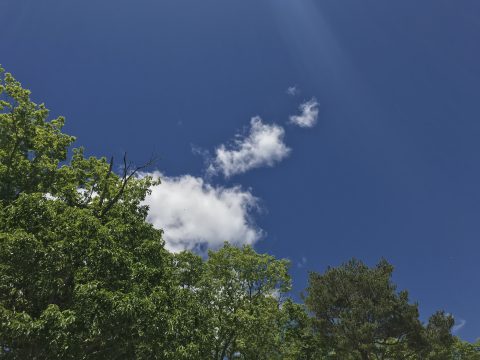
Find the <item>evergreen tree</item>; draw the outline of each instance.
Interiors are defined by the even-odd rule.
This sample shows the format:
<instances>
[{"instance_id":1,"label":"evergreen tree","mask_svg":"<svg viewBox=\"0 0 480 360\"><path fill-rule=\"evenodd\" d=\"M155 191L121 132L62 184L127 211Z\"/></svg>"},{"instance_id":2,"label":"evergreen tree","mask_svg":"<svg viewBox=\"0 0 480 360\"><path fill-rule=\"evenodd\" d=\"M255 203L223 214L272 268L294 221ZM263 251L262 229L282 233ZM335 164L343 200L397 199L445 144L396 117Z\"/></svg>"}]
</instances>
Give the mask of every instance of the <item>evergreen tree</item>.
<instances>
[{"instance_id":1,"label":"evergreen tree","mask_svg":"<svg viewBox=\"0 0 480 360\"><path fill-rule=\"evenodd\" d=\"M375 359L443 359L449 354L452 337L450 331L454 320L443 313L438 313L433 316L426 328L420 322L417 304L410 304L407 291L396 292L396 287L391 280L393 268L385 259L372 268L355 259L337 268L330 268L323 274L311 273L306 298L306 305L315 316L315 326L320 337L329 349L329 357L336 359L368 360Z\"/></svg>"}]
</instances>

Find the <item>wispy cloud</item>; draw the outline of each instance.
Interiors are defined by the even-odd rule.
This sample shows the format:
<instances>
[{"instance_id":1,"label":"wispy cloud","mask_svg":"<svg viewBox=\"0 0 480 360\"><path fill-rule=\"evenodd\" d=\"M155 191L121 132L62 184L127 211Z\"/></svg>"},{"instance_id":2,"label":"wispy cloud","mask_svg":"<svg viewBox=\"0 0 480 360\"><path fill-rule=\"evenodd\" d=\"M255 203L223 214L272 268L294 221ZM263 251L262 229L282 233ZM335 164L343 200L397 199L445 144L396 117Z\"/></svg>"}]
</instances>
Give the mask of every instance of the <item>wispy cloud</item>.
<instances>
[{"instance_id":1,"label":"wispy cloud","mask_svg":"<svg viewBox=\"0 0 480 360\"><path fill-rule=\"evenodd\" d=\"M319 104L315 98L313 98L306 102L299 105L300 115L296 115L290 116L290 122L297 125L301 127L309 128L314 126L317 121L319 110Z\"/></svg>"},{"instance_id":2,"label":"wispy cloud","mask_svg":"<svg viewBox=\"0 0 480 360\"><path fill-rule=\"evenodd\" d=\"M455 323L455 324L452 329L452 333L455 334L457 333L466 325L467 321L463 319L458 319L458 324L456 320Z\"/></svg>"},{"instance_id":3,"label":"wispy cloud","mask_svg":"<svg viewBox=\"0 0 480 360\"><path fill-rule=\"evenodd\" d=\"M207 183L201 178L186 175L178 177L167 177L158 172L148 174L157 178L160 177L162 183L152 188L145 202L149 207L148 221L155 227L164 230L164 237L167 249L171 251L194 250L201 251L207 248L218 248L225 241L238 245L255 243L262 235L262 231L253 224L251 216L258 206L258 199L248 191L243 190L239 187L216 187Z\"/></svg>"},{"instance_id":4,"label":"wispy cloud","mask_svg":"<svg viewBox=\"0 0 480 360\"><path fill-rule=\"evenodd\" d=\"M300 93L300 89L295 85L293 86L291 86L287 88L286 93L291 96L295 96L299 94Z\"/></svg>"},{"instance_id":5,"label":"wispy cloud","mask_svg":"<svg viewBox=\"0 0 480 360\"><path fill-rule=\"evenodd\" d=\"M303 256L300 261L297 262L297 267L300 268L304 268L307 263L307 258L304 256Z\"/></svg>"},{"instance_id":6,"label":"wispy cloud","mask_svg":"<svg viewBox=\"0 0 480 360\"><path fill-rule=\"evenodd\" d=\"M227 178L237 174L243 173L251 169L266 166L272 166L286 157L292 151L284 144L284 136L285 132L283 128L274 124L264 124L259 116L252 118L248 135L237 135L235 140L231 144L227 145L221 144L215 151L215 155L209 166L207 172L211 174L222 173Z\"/></svg>"}]
</instances>

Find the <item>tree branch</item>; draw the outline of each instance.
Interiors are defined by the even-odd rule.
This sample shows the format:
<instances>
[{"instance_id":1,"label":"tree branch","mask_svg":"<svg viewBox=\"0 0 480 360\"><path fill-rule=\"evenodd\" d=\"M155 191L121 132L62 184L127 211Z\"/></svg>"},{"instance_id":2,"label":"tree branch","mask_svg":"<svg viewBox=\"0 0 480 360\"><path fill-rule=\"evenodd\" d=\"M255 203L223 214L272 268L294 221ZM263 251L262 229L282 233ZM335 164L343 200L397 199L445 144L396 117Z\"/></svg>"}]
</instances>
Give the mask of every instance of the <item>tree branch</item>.
<instances>
[{"instance_id":1,"label":"tree branch","mask_svg":"<svg viewBox=\"0 0 480 360\"><path fill-rule=\"evenodd\" d=\"M153 158L143 165L136 167L133 171L129 173L130 164L127 165L127 153L125 153L123 158L124 166L121 182L120 188L113 198L111 198L103 209L100 214L100 218L103 218L111 209L121 198L125 191L127 185L130 180L140 171L147 168L153 164L155 159Z\"/></svg>"}]
</instances>

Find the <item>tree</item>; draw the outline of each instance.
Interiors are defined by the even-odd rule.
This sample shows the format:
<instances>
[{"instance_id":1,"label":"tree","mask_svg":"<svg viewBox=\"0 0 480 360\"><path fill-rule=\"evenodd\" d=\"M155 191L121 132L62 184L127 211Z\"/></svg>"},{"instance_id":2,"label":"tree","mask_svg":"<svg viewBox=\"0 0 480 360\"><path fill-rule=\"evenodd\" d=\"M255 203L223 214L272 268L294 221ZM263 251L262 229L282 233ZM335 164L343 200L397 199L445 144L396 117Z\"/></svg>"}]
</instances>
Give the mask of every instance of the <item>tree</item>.
<instances>
[{"instance_id":1,"label":"tree","mask_svg":"<svg viewBox=\"0 0 480 360\"><path fill-rule=\"evenodd\" d=\"M280 345L281 326L284 319L280 305L281 298L290 287L290 279L288 273L288 262L284 260L278 260L269 255L256 253L249 245L239 249L226 243L223 248L216 252L211 251L205 265L204 274L199 284L204 293L204 305L209 307L212 312L209 328L211 332L210 341L213 354L211 358L221 360L225 358L256 359L273 359Z\"/></svg>"},{"instance_id":2,"label":"tree","mask_svg":"<svg viewBox=\"0 0 480 360\"><path fill-rule=\"evenodd\" d=\"M280 359L285 360L315 360L328 359L328 350L316 332L314 326L314 320L307 313L304 306L300 304L294 303L290 298L282 304L282 309L285 319L282 334L281 355Z\"/></svg>"},{"instance_id":3,"label":"tree","mask_svg":"<svg viewBox=\"0 0 480 360\"><path fill-rule=\"evenodd\" d=\"M22 88L19 82L15 80L11 74L7 73L0 67L0 118L0 199L4 202L12 201L21 193L47 192L55 179L59 163L65 160L68 146L74 141L73 137L60 133L64 123L62 116L49 122L47 120L49 112L43 104L37 105L30 100L30 91Z\"/></svg>"},{"instance_id":4,"label":"tree","mask_svg":"<svg viewBox=\"0 0 480 360\"><path fill-rule=\"evenodd\" d=\"M408 294L404 291L397 293L395 285L390 280L393 268L390 264L383 260L374 268L370 268L357 260L352 260L337 268L330 268L323 274L311 273L307 290L306 303L308 308L314 315L319 335L331 350L331 358L346 359L406 359L422 353L428 346L423 336L423 327L418 318L418 312L417 305L408 303Z\"/></svg>"},{"instance_id":5,"label":"tree","mask_svg":"<svg viewBox=\"0 0 480 360\"><path fill-rule=\"evenodd\" d=\"M288 299L284 300L285 293L290 287L290 279L287 272L289 263L284 260L278 260L269 255L256 253L249 245L238 249L226 243L222 249L209 252L209 258L205 261L190 252L183 252L175 255L177 277L181 282L181 287L184 292L184 298L197 305L191 308L207 309L198 317L192 315L188 317L201 319L191 326L202 336L194 335L199 346L199 358L206 359L279 359L279 360L320 359L321 349L311 327L311 320L303 306Z\"/></svg>"},{"instance_id":6,"label":"tree","mask_svg":"<svg viewBox=\"0 0 480 360\"><path fill-rule=\"evenodd\" d=\"M480 340L473 344L463 341L459 338L455 338L454 341L451 360L480 360Z\"/></svg>"},{"instance_id":7,"label":"tree","mask_svg":"<svg viewBox=\"0 0 480 360\"><path fill-rule=\"evenodd\" d=\"M448 360L452 358L452 350L455 340L451 332L455 322L453 316L447 314L443 311L438 311L430 317L425 330L425 336L429 346L429 350L424 358L431 360Z\"/></svg>"},{"instance_id":8,"label":"tree","mask_svg":"<svg viewBox=\"0 0 480 360\"><path fill-rule=\"evenodd\" d=\"M120 176L113 172L113 159L84 157L82 149L74 149L70 162L65 162L68 149L74 138L62 133L63 118L48 121L48 111L44 105L37 105L30 100L30 92L22 88L12 75L2 71L1 85L0 142L0 353L2 357L16 359L79 359L127 358L164 359L194 359L196 346L181 325L187 323L183 314L191 314L181 308L190 306L181 301L182 292L175 277L173 257L164 247L161 233L145 221L147 209L142 202L154 182L151 178L136 178L139 167L133 167L124 159L124 168Z\"/></svg>"}]
</instances>

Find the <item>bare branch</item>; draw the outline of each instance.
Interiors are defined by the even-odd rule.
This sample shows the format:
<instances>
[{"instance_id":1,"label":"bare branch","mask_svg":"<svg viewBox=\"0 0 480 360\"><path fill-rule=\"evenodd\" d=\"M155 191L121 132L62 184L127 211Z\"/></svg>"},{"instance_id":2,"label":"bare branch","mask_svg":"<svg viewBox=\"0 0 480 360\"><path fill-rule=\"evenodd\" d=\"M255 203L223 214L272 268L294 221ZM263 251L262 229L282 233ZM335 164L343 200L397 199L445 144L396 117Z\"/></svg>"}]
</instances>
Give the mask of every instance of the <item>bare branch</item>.
<instances>
[{"instance_id":1,"label":"bare branch","mask_svg":"<svg viewBox=\"0 0 480 360\"><path fill-rule=\"evenodd\" d=\"M111 210L111 209L121 198L129 181L139 172L151 166L155 161L153 157L146 163L140 166L135 167L133 171L129 172L131 167L131 163L127 164L127 153L125 153L123 159L124 164L123 175L121 180L121 184L120 188L113 198L111 198L103 209L100 215L100 218L104 217L107 212Z\"/></svg>"}]
</instances>

